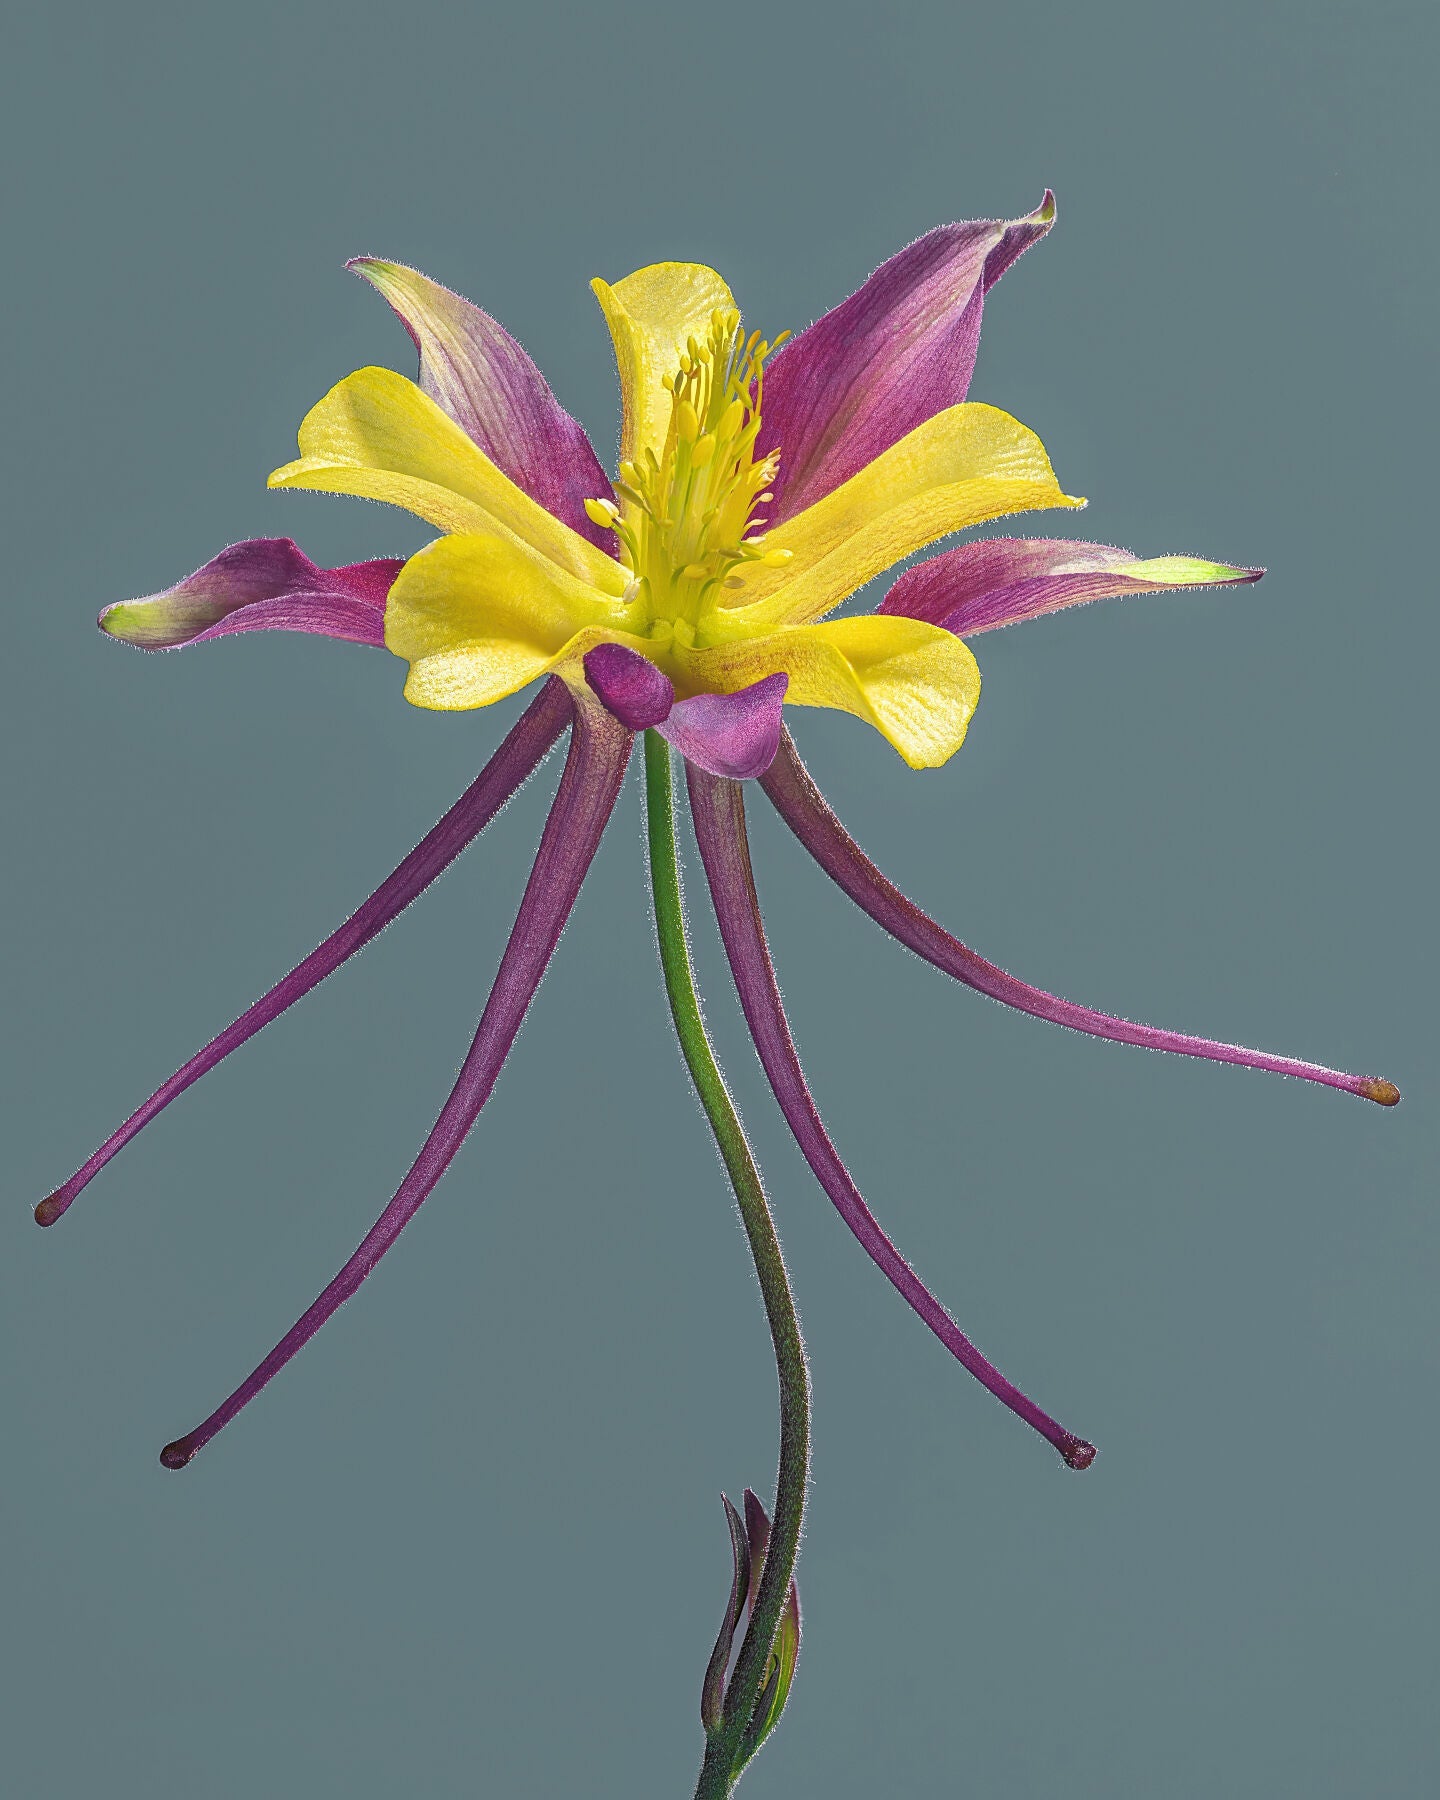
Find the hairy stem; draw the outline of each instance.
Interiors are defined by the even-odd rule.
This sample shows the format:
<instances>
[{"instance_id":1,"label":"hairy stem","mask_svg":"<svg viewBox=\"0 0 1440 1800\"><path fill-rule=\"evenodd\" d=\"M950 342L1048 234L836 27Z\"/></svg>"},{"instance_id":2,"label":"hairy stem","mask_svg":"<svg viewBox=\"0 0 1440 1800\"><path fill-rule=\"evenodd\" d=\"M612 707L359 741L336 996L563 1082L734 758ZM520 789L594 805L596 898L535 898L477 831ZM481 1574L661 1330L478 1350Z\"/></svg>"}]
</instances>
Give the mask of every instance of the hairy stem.
<instances>
[{"instance_id":1,"label":"hairy stem","mask_svg":"<svg viewBox=\"0 0 1440 1800\"><path fill-rule=\"evenodd\" d=\"M772 1528L755 1606L726 1694L721 1722L709 1737L694 1800L722 1800L732 1791L734 1758L761 1689L794 1569L801 1532L808 1476L809 1436L809 1382L799 1324L778 1239L761 1179L737 1112L717 1064L701 1014L688 947L677 850L674 790L669 745L652 729L645 734L647 821L650 870L660 956L670 1007L682 1053L731 1182L759 1280L776 1360L780 1400L780 1457Z\"/></svg>"}]
</instances>

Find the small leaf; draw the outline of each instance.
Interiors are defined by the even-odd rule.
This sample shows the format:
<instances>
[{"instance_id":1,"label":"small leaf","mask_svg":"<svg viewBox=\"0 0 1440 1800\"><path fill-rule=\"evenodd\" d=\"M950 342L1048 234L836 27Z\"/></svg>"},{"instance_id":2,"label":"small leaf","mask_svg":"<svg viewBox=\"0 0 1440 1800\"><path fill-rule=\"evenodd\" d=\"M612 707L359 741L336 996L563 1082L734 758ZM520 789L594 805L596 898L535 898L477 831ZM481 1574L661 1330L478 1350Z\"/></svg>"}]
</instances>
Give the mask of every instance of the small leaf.
<instances>
[{"instance_id":1,"label":"small leaf","mask_svg":"<svg viewBox=\"0 0 1440 1800\"><path fill-rule=\"evenodd\" d=\"M702 1723L708 1735L712 1734L722 1726L725 1680L736 1627L751 1584L752 1563L744 1524L728 1497L722 1495L731 1541L733 1564L732 1584L726 1610L704 1678L700 1708Z\"/></svg>"},{"instance_id":2,"label":"small leaf","mask_svg":"<svg viewBox=\"0 0 1440 1800\"><path fill-rule=\"evenodd\" d=\"M771 1528L768 1513L756 1494L747 1488L744 1493L745 1528L749 1544L750 1566L747 1606L752 1611L756 1600Z\"/></svg>"},{"instance_id":3,"label":"small leaf","mask_svg":"<svg viewBox=\"0 0 1440 1800\"><path fill-rule=\"evenodd\" d=\"M792 1578L786 1604L782 1612L765 1680L751 1721L741 1741L734 1768L736 1776L761 1747L778 1722L787 1700L797 1663L800 1639L800 1616L797 1584Z\"/></svg>"}]
</instances>

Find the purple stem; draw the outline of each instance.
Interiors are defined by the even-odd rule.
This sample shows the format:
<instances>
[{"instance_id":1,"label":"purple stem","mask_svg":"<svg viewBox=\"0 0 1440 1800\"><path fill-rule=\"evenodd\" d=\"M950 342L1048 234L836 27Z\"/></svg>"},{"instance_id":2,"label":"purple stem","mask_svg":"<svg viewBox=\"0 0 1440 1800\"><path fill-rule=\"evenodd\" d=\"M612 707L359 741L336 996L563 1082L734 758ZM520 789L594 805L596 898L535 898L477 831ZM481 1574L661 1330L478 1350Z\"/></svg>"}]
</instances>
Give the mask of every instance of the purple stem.
<instances>
[{"instance_id":1,"label":"purple stem","mask_svg":"<svg viewBox=\"0 0 1440 1800\"><path fill-rule=\"evenodd\" d=\"M263 1361L199 1427L164 1447L160 1461L171 1470L180 1468L243 1409L352 1294L376 1266L444 1173L489 1097L563 929L618 796L632 740L631 734L597 704L577 704L569 755L507 947L469 1052L436 1124L394 1196L339 1273Z\"/></svg>"},{"instance_id":2,"label":"purple stem","mask_svg":"<svg viewBox=\"0 0 1440 1800\"><path fill-rule=\"evenodd\" d=\"M787 732L762 784L786 824L829 876L886 931L946 974L1012 1008L1100 1038L1293 1076L1337 1088L1387 1106L1399 1102L1399 1089L1389 1080L1351 1074L1321 1065L1123 1020L1064 1000L1021 981L973 952L909 900L870 860L844 828L813 781Z\"/></svg>"},{"instance_id":3,"label":"purple stem","mask_svg":"<svg viewBox=\"0 0 1440 1800\"><path fill-rule=\"evenodd\" d=\"M1047 1439L1071 1468L1086 1469L1096 1454L1094 1446L1072 1434L1027 1398L983 1356L939 1301L930 1293L870 1212L829 1138L809 1090L788 1025L768 949L750 861L741 784L712 776L687 764L692 817L722 936L748 1026L778 1103L808 1163L857 1240L917 1314L970 1373L1000 1401Z\"/></svg>"},{"instance_id":4,"label":"purple stem","mask_svg":"<svg viewBox=\"0 0 1440 1800\"><path fill-rule=\"evenodd\" d=\"M85 1186L136 1134L181 1093L295 1003L375 937L452 862L489 823L537 767L570 719L571 703L563 681L551 677L475 781L429 833L357 911L281 981L177 1070L118 1128L68 1180L34 1208L37 1222L46 1227L59 1220Z\"/></svg>"}]
</instances>

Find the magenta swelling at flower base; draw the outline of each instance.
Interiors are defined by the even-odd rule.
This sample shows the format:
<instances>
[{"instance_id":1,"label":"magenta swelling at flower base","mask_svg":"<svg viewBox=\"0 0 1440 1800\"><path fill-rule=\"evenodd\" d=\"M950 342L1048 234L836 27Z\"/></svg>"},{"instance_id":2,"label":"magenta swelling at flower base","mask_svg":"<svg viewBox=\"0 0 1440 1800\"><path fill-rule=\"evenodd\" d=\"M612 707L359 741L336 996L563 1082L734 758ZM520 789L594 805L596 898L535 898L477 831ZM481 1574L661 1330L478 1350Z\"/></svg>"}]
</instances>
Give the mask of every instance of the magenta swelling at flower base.
<instances>
[{"instance_id":1,"label":"magenta swelling at flower base","mask_svg":"<svg viewBox=\"0 0 1440 1800\"><path fill-rule=\"evenodd\" d=\"M980 674L965 638L1084 602L1158 590L1254 583L1263 571L1170 553L1146 559L1099 542L995 536L969 540L905 571L872 615L835 614L871 578L938 540L1014 513L1084 505L1060 488L1038 436L1004 411L966 401L988 290L1054 223L1050 193L1030 215L938 227L890 259L848 299L795 337L747 331L725 281L702 264L658 263L596 290L613 342L623 401L622 445L614 479L518 342L482 310L409 268L365 257L350 265L391 303L420 353L417 381L374 367L342 380L301 423L298 458L274 472L269 484L370 497L417 513L440 534L415 556L320 569L287 537L239 542L166 591L106 608L102 629L143 649L170 649L254 630L299 630L388 651L406 663L405 699L433 711L477 709L539 683L532 701L465 795L342 926L174 1074L35 1210L48 1227L139 1130L197 1080L361 949L451 864L568 733L565 764L509 941L456 1083L407 1174L342 1270L277 1345L207 1418L161 1452L166 1467L180 1469L259 1393L371 1272L441 1178L487 1101L577 898L643 732L650 873L663 977L682 1052L729 1177L761 1283L780 1386L781 1442L773 1518L747 1489L743 1514L725 1501L734 1564L731 1592L702 1686L700 1800L728 1794L781 1715L799 1654L800 1612L794 1577L809 1461L809 1380L794 1302L761 1178L709 1044L694 983L680 883L674 755L680 756L695 836L741 1008L778 1104L816 1179L861 1247L954 1358L1076 1470L1091 1464L1095 1447L1047 1413L988 1360L896 1247L855 1185L815 1105L785 1016L748 847L746 783L756 783L822 869L886 931L953 978L1008 1006L1100 1038L1299 1077L1390 1106L1400 1098L1390 1081L1122 1020L1040 991L990 963L925 914L874 866L817 789L782 718L784 706L845 710L876 729L913 768L940 767L961 746L979 698Z\"/></svg>"}]
</instances>

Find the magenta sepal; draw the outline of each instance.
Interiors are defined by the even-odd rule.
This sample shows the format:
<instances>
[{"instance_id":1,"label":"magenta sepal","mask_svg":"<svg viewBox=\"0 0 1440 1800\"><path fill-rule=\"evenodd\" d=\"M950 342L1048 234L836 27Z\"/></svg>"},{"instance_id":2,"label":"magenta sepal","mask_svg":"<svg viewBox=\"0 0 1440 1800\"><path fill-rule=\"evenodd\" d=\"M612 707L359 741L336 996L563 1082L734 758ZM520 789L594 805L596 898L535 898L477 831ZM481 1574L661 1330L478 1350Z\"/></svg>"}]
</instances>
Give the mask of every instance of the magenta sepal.
<instances>
[{"instance_id":1,"label":"magenta sepal","mask_svg":"<svg viewBox=\"0 0 1440 1800\"><path fill-rule=\"evenodd\" d=\"M146 650L168 649L239 633L261 630L287 630L319 635L384 648L384 602L403 561L389 558L329 569L319 568L290 538L258 538L233 544L168 590L103 608L98 623L108 634Z\"/></svg>"},{"instance_id":2,"label":"magenta sepal","mask_svg":"<svg viewBox=\"0 0 1440 1800\"><path fill-rule=\"evenodd\" d=\"M782 728L782 707L789 677L781 671L733 693L697 695L676 703L671 680L647 658L623 645L608 642L589 651L582 660L588 684L608 710L632 731L653 727L687 760L715 775L742 780L761 776L776 755Z\"/></svg>"},{"instance_id":3,"label":"magenta sepal","mask_svg":"<svg viewBox=\"0 0 1440 1800\"><path fill-rule=\"evenodd\" d=\"M1008 1006L1095 1037L1288 1075L1337 1088L1386 1106L1399 1101L1399 1089L1386 1079L1360 1076L1319 1065L1119 1019L1064 1000L1021 981L981 957L939 926L885 877L843 827L817 787L786 732L777 757L761 783L786 824L827 874L886 931L944 973Z\"/></svg>"},{"instance_id":4,"label":"magenta sepal","mask_svg":"<svg viewBox=\"0 0 1440 1800\"><path fill-rule=\"evenodd\" d=\"M964 401L976 362L985 294L1023 251L1046 234L1054 220L1054 196L1047 190L1035 213L1011 222L972 221L935 228L886 261L853 295L781 347L766 367L759 454L779 451L781 460L767 516L772 527L823 497L936 413Z\"/></svg>"},{"instance_id":5,"label":"magenta sepal","mask_svg":"<svg viewBox=\"0 0 1440 1800\"><path fill-rule=\"evenodd\" d=\"M831 1142L811 1096L786 1019L763 928L745 831L743 787L690 768L687 773L694 827L724 943L743 1010L769 1083L799 1146L820 1183L863 1248L929 1328L972 1375L1016 1415L1047 1439L1071 1468L1087 1468L1095 1456L1094 1446L1073 1434L1037 1406L984 1357L898 1251L867 1206Z\"/></svg>"},{"instance_id":6,"label":"magenta sepal","mask_svg":"<svg viewBox=\"0 0 1440 1800\"><path fill-rule=\"evenodd\" d=\"M563 930L618 796L633 737L601 707L577 699L569 754L513 928L476 1033L453 1088L428 1138L397 1191L343 1268L258 1367L199 1427L164 1447L160 1459L167 1468L181 1468L259 1393L372 1272L447 1169L488 1099Z\"/></svg>"},{"instance_id":7,"label":"magenta sepal","mask_svg":"<svg viewBox=\"0 0 1440 1800\"><path fill-rule=\"evenodd\" d=\"M964 638L1093 600L1164 591L1164 583L1135 577L1127 571L1139 561L1129 550L1079 540L1001 538L975 540L922 562L899 576L877 610L879 614L905 616L936 624ZM1230 586L1258 581L1265 572L1259 568L1239 568L1217 577L1212 585ZM1185 581L1184 586L1207 585Z\"/></svg>"},{"instance_id":8,"label":"magenta sepal","mask_svg":"<svg viewBox=\"0 0 1440 1800\"><path fill-rule=\"evenodd\" d=\"M674 701L674 688L668 677L651 661L626 646L615 643L604 643L590 650L582 659L587 683L603 704L620 722L633 731L660 726L669 717Z\"/></svg>"},{"instance_id":9,"label":"magenta sepal","mask_svg":"<svg viewBox=\"0 0 1440 1800\"><path fill-rule=\"evenodd\" d=\"M83 1188L135 1135L179 1095L325 979L378 934L433 882L490 822L541 762L571 718L571 700L563 682L552 676L468 790L353 915L286 976L168 1078L61 1187L39 1203L34 1216L46 1227L60 1218Z\"/></svg>"},{"instance_id":10,"label":"magenta sepal","mask_svg":"<svg viewBox=\"0 0 1440 1800\"><path fill-rule=\"evenodd\" d=\"M701 694L676 704L659 731L687 761L713 775L738 780L760 777L770 766L778 750L782 728L782 705L790 677L779 671L743 689L727 694Z\"/></svg>"},{"instance_id":11,"label":"magenta sepal","mask_svg":"<svg viewBox=\"0 0 1440 1800\"><path fill-rule=\"evenodd\" d=\"M507 476L549 512L597 546L613 554L614 533L591 520L583 507L586 498L610 497L612 487L583 427L560 405L538 367L514 337L480 307L407 266L361 256L345 265L370 283L384 296L407 330L419 353L418 384Z\"/></svg>"}]
</instances>

